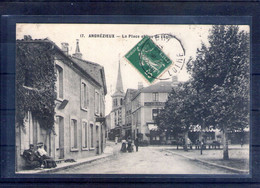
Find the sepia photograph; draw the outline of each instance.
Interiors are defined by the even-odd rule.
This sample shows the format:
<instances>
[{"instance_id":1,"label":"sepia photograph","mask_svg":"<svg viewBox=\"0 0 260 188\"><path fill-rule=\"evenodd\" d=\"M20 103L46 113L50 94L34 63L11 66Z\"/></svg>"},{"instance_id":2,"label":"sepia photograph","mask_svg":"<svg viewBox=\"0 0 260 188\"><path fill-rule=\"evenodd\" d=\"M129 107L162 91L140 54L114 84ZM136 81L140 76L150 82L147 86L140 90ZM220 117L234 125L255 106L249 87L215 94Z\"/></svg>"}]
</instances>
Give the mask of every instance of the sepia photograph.
<instances>
[{"instance_id":1,"label":"sepia photograph","mask_svg":"<svg viewBox=\"0 0 260 188\"><path fill-rule=\"evenodd\" d=\"M250 25L211 25L189 24L92 24L16 23L15 126L15 174L154 174L239 175L250 175L250 170L250 54Z\"/></svg>"}]
</instances>

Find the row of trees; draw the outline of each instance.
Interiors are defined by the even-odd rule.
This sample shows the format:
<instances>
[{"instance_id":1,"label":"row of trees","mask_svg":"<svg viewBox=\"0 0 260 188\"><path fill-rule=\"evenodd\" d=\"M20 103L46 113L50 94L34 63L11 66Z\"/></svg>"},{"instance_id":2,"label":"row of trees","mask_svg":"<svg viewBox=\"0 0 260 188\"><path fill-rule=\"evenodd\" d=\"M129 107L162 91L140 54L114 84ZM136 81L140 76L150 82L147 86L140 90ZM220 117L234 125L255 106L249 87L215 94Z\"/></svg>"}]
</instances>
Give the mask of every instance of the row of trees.
<instances>
[{"instance_id":1,"label":"row of trees","mask_svg":"<svg viewBox=\"0 0 260 188\"><path fill-rule=\"evenodd\" d=\"M187 140L187 133L191 125L199 125L203 128L212 126L223 131L223 159L229 159L228 152L227 132L234 130L242 130L249 125L249 95L250 79L249 58L250 54L249 43L249 34L239 29L239 26L231 26L217 25L212 27L208 39L209 44L207 46L202 42L201 48L197 50L197 56L195 60L190 61L187 65L187 69L191 76L191 78L188 82L181 84L170 93L164 109L160 113L156 121L160 130L172 130L175 132L184 132Z\"/></svg>"}]
</instances>

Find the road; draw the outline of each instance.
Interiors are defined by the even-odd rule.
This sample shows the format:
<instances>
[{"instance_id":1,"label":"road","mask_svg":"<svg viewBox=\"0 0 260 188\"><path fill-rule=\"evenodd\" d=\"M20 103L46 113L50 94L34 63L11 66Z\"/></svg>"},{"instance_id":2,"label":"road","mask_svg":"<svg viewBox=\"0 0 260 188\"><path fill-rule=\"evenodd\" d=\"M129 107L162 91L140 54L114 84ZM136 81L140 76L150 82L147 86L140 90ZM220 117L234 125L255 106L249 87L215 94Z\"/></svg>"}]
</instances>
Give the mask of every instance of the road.
<instances>
[{"instance_id":1,"label":"road","mask_svg":"<svg viewBox=\"0 0 260 188\"><path fill-rule=\"evenodd\" d=\"M55 173L62 174L232 174L232 172L224 169L206 165L199 162L190 160L177 155L172 154L168 152L161 147L140 147L138 152L126 153L115 152L113 156L100 160L91 163L85 164L72 168L60 171Z\"/></svg>"}]
</instances>

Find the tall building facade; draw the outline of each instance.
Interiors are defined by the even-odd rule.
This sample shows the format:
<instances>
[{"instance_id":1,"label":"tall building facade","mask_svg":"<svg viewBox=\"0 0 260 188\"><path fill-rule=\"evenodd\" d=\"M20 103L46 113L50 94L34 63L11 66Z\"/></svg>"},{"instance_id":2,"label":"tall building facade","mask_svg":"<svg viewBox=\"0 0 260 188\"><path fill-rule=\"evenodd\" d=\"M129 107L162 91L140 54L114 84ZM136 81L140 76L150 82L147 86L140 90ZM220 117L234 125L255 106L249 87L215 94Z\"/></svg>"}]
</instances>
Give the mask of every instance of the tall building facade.
<instances>
[{"instance_id":1,"label":"tall building facade","mask_svg":"<svg viewBox=\"0 0 260 188\"><path fill-rule=\"evenodd\" d=\"M132 98L136 92L138 90L134 89L127 89L124 99L125 115L125 122L122 128L122 133L125 138L132 137L132 102Z\"/></svg>"},{"instance_id":2,"label":"tall building facade","mask_svg":"<svg viewBox=\"0 0 260 188\"><path fill-rule=\"evenodd\" d=\"M145 141L150 144L160 144L165 137L158 134L157 130L157 126L155 122L155 118L156 118L160 110L164 108L166 100L168 99L168 95L172 90L172 89L178 85L176 79L173 79L173 82L167 81L162 81L150 86L138 89L138 91L133 95L132 100L132 134L134 138L138 137L141 141Z\"/></svg>"},{"instance_id":3,"label":"tall building facade","mask_svg":"<svg viewBox=\"0 0 260 188\"><path fill-rule=\"evenodd\" d=\"M24 120L25 126L18 125L16 121L16 167L17 171L21 170L25 165L25 161L22 156L23 151L29 148L29 144L32 144L36 147L37 142L43 142L45 148L48 154L56 160L85 158L99 154L104 150L105 144L105 132L106 128L103 119L105 108L105 103L104 98L107 92L104 72L104 68L98 64L83 60L79 48L79 42L78 40L75 52L72 57L68 55L68 44L63 42L61 49L51 41L47 40L19 40L16 44L34 50L39 51L43 54L52 58L54 67L55 65L56 77L55 89L57 96L55 102L55 122L52 129L45 129L31 111L26 112ZM46 50L42 50L44 46L51 46ZM45 76L46 72L42 72L41 75ZM30 90L27 86L24 90ZM17 57L17 59L25 57Z\"/></svg>"}]
</instances>

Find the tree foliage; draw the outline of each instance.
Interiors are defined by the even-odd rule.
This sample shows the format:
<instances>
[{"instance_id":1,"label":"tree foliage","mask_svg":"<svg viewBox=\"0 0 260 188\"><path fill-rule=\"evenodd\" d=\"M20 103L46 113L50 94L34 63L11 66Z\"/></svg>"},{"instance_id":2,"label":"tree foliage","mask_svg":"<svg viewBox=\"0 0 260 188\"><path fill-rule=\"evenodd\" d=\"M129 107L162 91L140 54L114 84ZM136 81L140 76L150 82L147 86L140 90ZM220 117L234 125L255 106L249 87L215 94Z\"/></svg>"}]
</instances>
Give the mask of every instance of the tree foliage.
<instances>
[{"instance_id":1,"label":"tree foliage","mask_svg":"<svg viewBox=\"0 0 260 188\"><path fill-rule=\"evenodd\" d=\"M56 82L55 69L53 59L53 47L51 43L43 42L28 42L18 41L16 47L16 120L18 124L24 126L24 117L29 110L35 118L40 124L43 128L48 129L52 129L54 124L55 106L56 93L55 92L55 80Z\"/></svg>"},{"instance_id":2,"label":"tree foliage","mask_svg":"<svg viewBox=\"0 0 260 188\"><path fill-rule=\"evenodd\" d=\"M187 83L180 84L175 88L172 91L169 95L165 105L164 109L160 111L159 115L156 120L157 124L158 126L159 124L159 130L164 131L162 130L167 130L169 131L174 130L172 131L180 133L187 132L189 129L190 125L198 121L191 115L194 114L194 108L198 105L196 97L196 90L194 90L191 86L191 82L187 82Z\"/></svg>"},{"instance_id":3,"label":"tree foliage","mask_svg":"<svg viewBox=\"0 0 260 188\"><path fill-rule=\"evenodd\" d=\"M243 31L239 31L239 26L213 26L209 36L209 47L206 47L203 43L201 49L197 49L197 58L189 66L189 72L191 73L193 80L192 87L196 89L198 93L198 98L201 102L202 108L198 109L199 112L204 111L209 111L200 117L206 118L206 125L212 125L222 130L223 130L224 126L230 130L242 129L248 126L249 120L249 80L250 82L249 73L249 35Z\"/></svg>"},{"instance_id":4,"label":"tree foliage","mask_svg":"<svg viewBox=\"0 0 260 188\"><path fill-rule=\"evenodd\" d=\"M250 82L249 57L250 53L249 44L249 33L240 30L238 26L234 26L214 25L211 30L208 37L209 45L201 44L201 48L197 49L197 56L195 60L191 61L187 64L188 71L192 77L187 83L181 84L171 92L165 106L165 108L159 115L157 123L159 127L171 129L178 131L188 129L190 125L213 126L225 132L235 130L242 130L249 125L249 92Z\"/></svg>"}]
</instances>

